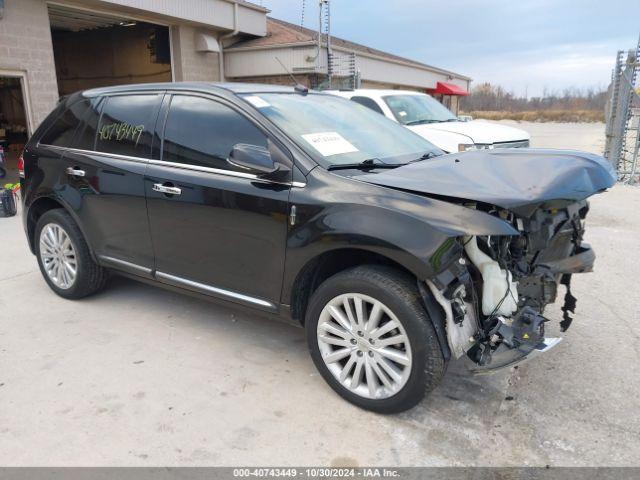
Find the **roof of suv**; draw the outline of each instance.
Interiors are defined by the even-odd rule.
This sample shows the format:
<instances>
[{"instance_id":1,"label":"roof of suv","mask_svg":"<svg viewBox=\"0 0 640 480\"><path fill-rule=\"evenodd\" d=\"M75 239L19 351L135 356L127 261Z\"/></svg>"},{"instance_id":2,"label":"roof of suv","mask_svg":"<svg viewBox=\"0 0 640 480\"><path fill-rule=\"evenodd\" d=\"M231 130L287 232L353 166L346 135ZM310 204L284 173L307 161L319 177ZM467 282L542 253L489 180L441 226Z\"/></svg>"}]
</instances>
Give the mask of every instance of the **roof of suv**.
<instances>
[{"instance_id":1,"label":"roof of suv","mask_svg":"<svg viewBox=\"0 0 640 480\"><path fill-rule=\"evenodd\" d=\"M250 93L294 93L294 86L288 86L274 85L251 83L225 83L203 82L165 82L163 83L153 83L122 85L118 86L96 88L84 91L83 95L89 97L113 93L136 91L155 90L171 90L176 91L181 90L218 92L225 91L235 94Z\"/></svg>"},{"instance_id":2,"label":"roof of suv","mask_svg":"<svg viewBox=\"0 0 640 480\"><path fill-rule=\"evenodd\" d=\"M363 96L375 98L379 98L384 96L393 95L427 95L423 92L420 92L412 90L379 89L378 89L357 89L353 90L329 90L325 92L330 93L337 95L348 97L355 96Z\"/></svg>"}]
</instances>

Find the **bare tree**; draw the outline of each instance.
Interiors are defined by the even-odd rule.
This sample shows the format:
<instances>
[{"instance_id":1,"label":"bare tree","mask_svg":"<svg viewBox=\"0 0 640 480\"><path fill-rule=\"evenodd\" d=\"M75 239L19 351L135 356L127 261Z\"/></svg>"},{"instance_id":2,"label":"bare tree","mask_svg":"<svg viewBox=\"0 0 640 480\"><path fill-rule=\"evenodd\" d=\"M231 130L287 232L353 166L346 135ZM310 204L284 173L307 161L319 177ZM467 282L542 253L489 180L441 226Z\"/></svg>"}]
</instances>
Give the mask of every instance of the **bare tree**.
<instances>
[{"instance_id":1,"label":"bare tree","mask_svg":"<svg viewBox=\"0 0 640 480\"><path fill-rule=\"evenodd\" d=\"M542 96L538 97L517 96L512 92L506 91L503 87L493 85L489 83L482 83L474 87L469 95L461 100L461 108L465 111L499 111L516 112L550 110L579 111L589 110L603 112L607 98L607 90L591 88L583 89L572 87L565 88L560 92L551 91L545 87Z\"/></svg>"}]
</instances>

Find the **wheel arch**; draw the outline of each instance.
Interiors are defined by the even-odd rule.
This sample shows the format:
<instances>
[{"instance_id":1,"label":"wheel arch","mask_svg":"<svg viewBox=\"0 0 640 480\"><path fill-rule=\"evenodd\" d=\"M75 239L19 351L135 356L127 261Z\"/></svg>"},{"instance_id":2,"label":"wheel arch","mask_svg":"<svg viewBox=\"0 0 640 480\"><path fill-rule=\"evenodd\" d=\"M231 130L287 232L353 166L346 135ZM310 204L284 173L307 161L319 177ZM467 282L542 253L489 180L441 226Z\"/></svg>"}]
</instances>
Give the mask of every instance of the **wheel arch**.
<instances>
[{"instance_id":1,"label":"wheel arch","mask_svg":"<svg viewBox=\"0 0 640 480\"><path fill-rule=\"evenodd\" d=\"M436 332L444 357L448 361L451 355L447 340L444 311L424 284L419 271L415 271L412 264L407 264L385 255L362 247L344 247L322 252L307 261L297 274L291 288L290 301L290 317L304 327L306 312L311 296L326 279L340 272L357 266L370 265L386 265L413 277L423 305Z\"/></svg>"},{"instance_id":2,"label":"wheel arch","mask_svg":"<svg viewBox=\"0 0 640 480\"><path fill-rule=\"evenodd\" d=\"M416 272L412 271L410 267L382 254L363 248L349 248L345 247L326 251L315 256L307 261L297 274L291 288L291 317L304 326L304 318L309 300L320 284L333 275L353 267L364 265L386 265L409 274L417 279Z\"/></svg>"},{"instance_id":3,"label":"wheel arch","mask_svg":"<svg viewBox=\"0 0 640 480\"><path fill-rule=\"evenodd\" d=\"M90 251L92 259L97 262L94 251L82 226L77 216L73 210L66 205L59 199L48 196L41 196L33 201L28 207L26 215L26 226L28 241L31 252L35 254L35 232L36 226L40 218L49 211L56 209L62 209L70 215L82 233Z\"/></svg>"}]
</instances>

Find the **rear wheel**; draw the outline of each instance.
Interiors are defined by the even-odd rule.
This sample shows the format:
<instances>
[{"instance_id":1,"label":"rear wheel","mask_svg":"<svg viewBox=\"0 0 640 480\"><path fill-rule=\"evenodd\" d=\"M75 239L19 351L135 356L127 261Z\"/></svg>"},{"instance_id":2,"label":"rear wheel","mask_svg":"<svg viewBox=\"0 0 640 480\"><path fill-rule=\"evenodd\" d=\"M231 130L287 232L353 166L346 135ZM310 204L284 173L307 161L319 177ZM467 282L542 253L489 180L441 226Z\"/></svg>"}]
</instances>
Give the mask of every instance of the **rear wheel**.
<instances>
[{"instance_id":1,"label":"rear wheel","mask_svg":"<svg viewBox=\"0 0 640 480\"><path fill-rule=\"evenodd\" d=\"M55 209L47 212L38 220L35 231L35 248L39 266L45 280L52 290L57 294L65 298L76 299L87 296L101 289L106 282L107 272L93 261L89 248L78 226L68 213L61 209Z\"/></svg>"},{"instance_id":2,"label":"rear wheel","mask_svg":"<svg viewBox=\"0 0 640 480\"><path fill-rule=\"evenodd\" d=\"M340 273L326 280L314 294L310 302L305 325L309 347L316 367L332 388L344 398L365 409L383 413L399 412L412 407L437 385L443 374L446 366L435 332L425 311L413 277L393 268L376 266L361 266Z\"/></svg>"}]
</instances>

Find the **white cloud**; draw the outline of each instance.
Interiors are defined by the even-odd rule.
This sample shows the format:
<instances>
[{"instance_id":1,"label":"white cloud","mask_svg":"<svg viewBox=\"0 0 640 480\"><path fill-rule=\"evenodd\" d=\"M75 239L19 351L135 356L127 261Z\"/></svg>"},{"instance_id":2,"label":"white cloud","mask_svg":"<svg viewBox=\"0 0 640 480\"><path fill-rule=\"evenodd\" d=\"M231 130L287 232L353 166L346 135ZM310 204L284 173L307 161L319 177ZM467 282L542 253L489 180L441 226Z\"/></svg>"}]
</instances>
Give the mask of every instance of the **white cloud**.
<instances>
[{"instance_id":1,"label":"white cloud","mask_svg":"<svg viewBox=\"0 0 640 480\"><path fill-rule=\"evenodd\" d=\"M475 83L490 82L512 90L517 94L527 94L531 96L540 96L545 88L551 91L558 91L569 87L586 88L604 88L608 85L615 58L615 49L608 45L588 44L575 44L518 53L509 52L502 55L495 55L458 65L459 69L466 72L473 77Z\"/></svg>"}]
</instances>

